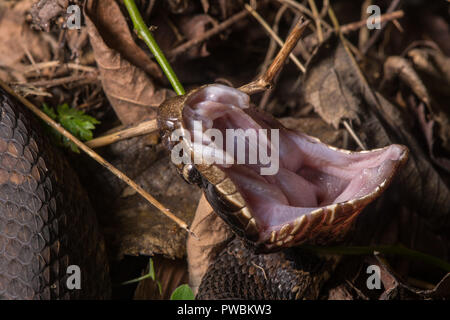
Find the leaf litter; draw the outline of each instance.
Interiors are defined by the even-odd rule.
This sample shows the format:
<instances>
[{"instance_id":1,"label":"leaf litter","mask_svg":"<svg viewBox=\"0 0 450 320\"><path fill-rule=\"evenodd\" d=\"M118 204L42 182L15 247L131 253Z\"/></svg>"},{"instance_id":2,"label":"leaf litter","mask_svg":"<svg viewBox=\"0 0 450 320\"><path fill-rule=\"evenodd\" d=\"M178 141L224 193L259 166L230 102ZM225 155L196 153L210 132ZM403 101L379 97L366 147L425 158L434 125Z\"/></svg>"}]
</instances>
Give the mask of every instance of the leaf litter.
<instances>
[{"instance_id":1,"label":"leaf litter","mask_svg":"<svg viewBox=\"0 0 450 320\"><path fill-rule=\"evenodd\" d=\"M299 129L341 147L358 149L342 123L347 121L360 139L370 148L401 142L410 148L410 160L385 195L364 211L356 226L353 243L370 245L399 243L449 261L450 203L448 165L450 151L448 102L450 79L448 41L450 37L448 24L435 9L438 4L424 8L417 4L405 4L405 17L399 20L403 33L392 23L387 23L380 37L365 54L355 60L349 50L349 43L358 44L352 30L345 34L351 42L344 44L333 33L332 24L320 2L315 1L321 14L324 41L320 43L314 26L300 43L295 54L307 64L307 73L299 80L299 71L288 62L266 102L291 129ZM77 130L88 139L91 128L85 114L102 121L94 130L94 137L124 125L132 125L146 119L153 119L159 104L173 93L148 51L134 33L126 12L118 1L88 1L83 10L83 27L80 31L64 29L65 8L69 4L83 4L78 1L35 1L23 0L0 5L0 78L14 84L16 88L39 104L67 106L53 112L54 116L67 114ZM86 159L71 157L92 197L105 233L113 261L126 261L130 255L153 255L155 259L186 259L185 234L172 228L130 190ZM258 73L258 66L263 63L270 41L261 27L249 18L242 18L218 33L178 54L173 60L174 68L184 85L189 88L219 80L238 86L248 82ZM357 299L440 298L449 296L449 276L421 264L396 257L346 257L340 265L340 276L324 290L323 296L331 299ZM158 143L158 135L133 138L102 148L101 153L186 220L192 222L200 193L182 182ZM243 9L243 1L170 1L166 4L150 1L138 1L147 24L155 27L155 35L166 53L188 41L194 40ZM360 20L361 5L336 1L331 4L339 20L347 24ZM364 282L365 266L376 263L383 271L383 289L367 293ZM257 11L271 24L283 1L258 1ZM298 13L297 8L289 7L279 18L279 37L284 38ZM415 12L421 12L422 30L418 33ZM214 240L219 245L230 235L224 231ZM370 32L361 38L361 48L374 33ZM176 272L186 275L187 266ZM259 104L260 96L255 96L255 105ZM180 285L186 278L177 276ZM44 31L32 30L31 25Z\"/></svg>"}]
</instances>

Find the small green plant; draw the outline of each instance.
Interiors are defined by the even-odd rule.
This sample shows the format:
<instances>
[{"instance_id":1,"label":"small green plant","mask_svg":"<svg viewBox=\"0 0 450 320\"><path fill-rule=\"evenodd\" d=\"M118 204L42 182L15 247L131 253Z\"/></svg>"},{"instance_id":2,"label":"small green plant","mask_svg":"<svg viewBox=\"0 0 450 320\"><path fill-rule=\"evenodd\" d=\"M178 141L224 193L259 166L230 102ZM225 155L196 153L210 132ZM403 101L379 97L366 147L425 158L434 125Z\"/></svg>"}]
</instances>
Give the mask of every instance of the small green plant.
<instances>
[{"instance_id":1,"label":"small green plant","mask_svg":"<svg viewBox=\"0 0 450 320\"><path fill-rule=\"evenodd\" d=\"M66 103L57 106L56 111L51 107L44 103L43 106L43 110L46 114L79 139L83 141L88 141L93 138L93 134L92 130L95 129L95 125L101 122L91 116L87 115L84 111L72 108ZM50 130L58 145L70 148L73 152L79 153L80 152L77 146L71 141L55 130L49 127Z\"/></svg>"},{"instance_id":2,"label":"small green plant","mask_svg":"<svg viewBox=\"0 0 450 320\"><path fill-rule=\"evenodd\" d=\"M155 40L152 34L149 29L146 25L134 1L135 0L124 0L124 3L127 9L133 23L135 32L137 33L138 37L142 39L146 44L154 56L173 88L177 95L181 95L185 94L185 90L179 81L169 62L167 60L164 54Z\"/></svg>"},{"instance_id":3,"label":"small green plant","mask_svg":"<svg viewBox=\"0 0 450 320\"><path fill-rule=\"evenodd\" d=\"M194 300L195 298L195 296L191 288L186 284L182 284L184 285L181 285L175 289L170 298L170 300Z\"/></svg>"},{"instance_id":4,"label":"small green plant","mask_svg":"<svg viewBox=\"0 0 450 320\"><path fill-rule=\"evenodd\" d=\"M122 285L125 285L141 281L145 279L150 278L154 281L155 281L158 287L160 295L162 295L162 289L160 281L156 279L156 275L152 258L150 258L149 261L149 271L147 274L137 278L123 282Z\"/></svg>"},{"instance_id":5,"label":"small green plant","mask_svg":"<svg viewBox=\"0 0 450 320\"><path fill-rule=\"evenodd\" d=\"M187 284L183 284L176 288L171 295L170 300L194 300L195 296L191 288ZM152 258L149 258L149 272L143 276L130 280L120 283L123 285L139 282L145 279L150 278L155 281L158 287L160 295L162 295L162 287L160 281L156 279L156 275L154 265Z\"/></svg>"}]
</instances>

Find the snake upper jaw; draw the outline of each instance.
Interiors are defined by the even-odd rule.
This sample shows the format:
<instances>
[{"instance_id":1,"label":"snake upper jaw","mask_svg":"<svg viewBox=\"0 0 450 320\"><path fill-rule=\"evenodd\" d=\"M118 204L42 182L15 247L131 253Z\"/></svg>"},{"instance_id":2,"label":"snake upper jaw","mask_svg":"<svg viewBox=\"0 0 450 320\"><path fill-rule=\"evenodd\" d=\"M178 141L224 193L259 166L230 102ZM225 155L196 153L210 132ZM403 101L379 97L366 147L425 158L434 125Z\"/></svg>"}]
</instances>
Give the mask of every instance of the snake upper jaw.
<instances>
[{"instance_id":1,"label":"snake upper jaw","mask_svg":"<svg viewBox=\"0 0 450 320\"><path fill-rule=\"evenodd\" d=\"M255 246L265 251L274 251L306 242L320 244L332 242L344 237L355 219L365 206L377 198L388 187L400 166L407 161L408 148L395 144L379 149L358 152L340 149L325 144L313 137L286 129L273 117L249 106L249 96L236 89L221 85L207 85L194 90L184 96L175 98L161 105L159 119L167 145L174 155L174 147L182 141L184 145L185 160L195 160L201 149L203 162L177 163L177 167L187 181L196 183L202 187L211 205L236 233ZM260 158L255 163L250 160L252 149L270 149L271 156L278 154L278 159L270 157L271 163L262 162ZM245 130L265 131L267 136L258 136L253 142ZM221 144L210 136L211 128L225 137ZM243 129L243 136L226 136L229 129ZM236 148L239 140L244 141L245 152ZM227 158L230 154L227 141L234 142L232 156ZM273 163L277 161L277 170L267 170ZM183 133L174 138L173 134L177 128ZM244 153L246 162L235 161ZM216 155L215 150L221 150L222 162ZM201 137L200 143L194 139L199 137L199 131ZM272 174L263 174L264 169ZM205 158L205 148L209 152ZM196 121L201 123L199 130ZM235 162L226 162L231 158Z\"/></svg>"}]
</instances>

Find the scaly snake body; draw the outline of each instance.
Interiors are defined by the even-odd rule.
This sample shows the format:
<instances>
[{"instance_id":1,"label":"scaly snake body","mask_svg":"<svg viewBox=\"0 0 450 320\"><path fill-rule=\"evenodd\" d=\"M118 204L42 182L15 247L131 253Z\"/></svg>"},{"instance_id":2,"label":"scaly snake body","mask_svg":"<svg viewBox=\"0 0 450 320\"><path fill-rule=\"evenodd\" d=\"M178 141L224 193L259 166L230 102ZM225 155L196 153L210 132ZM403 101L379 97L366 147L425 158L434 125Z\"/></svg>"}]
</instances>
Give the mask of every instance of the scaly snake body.
<instances>
[{"instance_id":1,"label":"scaly snake body","mask_svg":"<svg viewBox=\"0 0 450 320\"><path fill-rule=\"evenodd\" d=\"M18 100L0 88L0 299L81 299L106 298L110 296L110 282L104 242L99 230L95 215L88 198L72 168L43 131L43 127ZM67 284L68 277L74 272L67 268L72 265L79 266L80 289Z\"/></svg>"}]
</instances>

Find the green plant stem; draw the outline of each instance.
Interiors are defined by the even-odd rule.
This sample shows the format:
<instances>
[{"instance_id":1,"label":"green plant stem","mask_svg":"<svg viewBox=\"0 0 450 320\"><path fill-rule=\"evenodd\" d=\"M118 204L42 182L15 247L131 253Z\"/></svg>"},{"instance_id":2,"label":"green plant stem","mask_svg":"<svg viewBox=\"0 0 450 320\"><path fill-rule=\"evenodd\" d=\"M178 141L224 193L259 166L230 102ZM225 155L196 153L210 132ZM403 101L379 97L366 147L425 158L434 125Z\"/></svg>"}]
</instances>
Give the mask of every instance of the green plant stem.
<instances>
[{"instance_id":1,"label":"green plant stem","mask_svg":"<svg viewBox=\"0 0 450 320\"><path fill-rule=\"evenodd\" d=\"M134 0L124 0L124 3L127 9L133 23L134 28L138 35L147 45L151 51L177 94L181 95L185 94L185 90L179 81L176 75L162 51L156 42L153 36L143 20L136 5Z\"/></svg>"},{"instance_id":2,"label":"green plant stem","mask_svg":"<svg viewBox=\"0 0 450 320\"><path fill-rule=\"evenodd\" d=\"M310 246L304 245L300 247L318 253L332 254L351 255L369 255L374 254L377 252L384 254L394 254L408 257L416 260L420 260L434 266L442 269L446 271L446 272L450 272L450 263L436 257L414 250L407 248L402 245L384 245L367 247L365 246L351 246L347 247L343 246L328 247Z\"/></svg>"},{"instance_id":3,"label":"green plant stem","mask_svg":"<svg viewBox=\"0 0 450 320\"><path fill-rule=\"evenodd\" d=\"M143 280L150 278L151 278L153 277L149 274L145 274L147 275L144 275L140 277L130 280L126 281L121 283L121 285L126 285L142 281Z\"/></svg>"}]
</instances>

